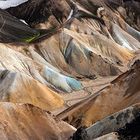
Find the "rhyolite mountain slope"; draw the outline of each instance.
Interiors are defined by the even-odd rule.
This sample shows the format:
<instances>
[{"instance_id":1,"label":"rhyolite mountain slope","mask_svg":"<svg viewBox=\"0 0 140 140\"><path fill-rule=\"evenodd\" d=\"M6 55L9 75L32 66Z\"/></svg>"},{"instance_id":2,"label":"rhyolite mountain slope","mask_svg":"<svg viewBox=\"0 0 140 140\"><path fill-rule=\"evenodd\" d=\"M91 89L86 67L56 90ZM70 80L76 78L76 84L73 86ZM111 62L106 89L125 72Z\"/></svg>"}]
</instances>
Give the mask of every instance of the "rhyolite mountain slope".
<instances>
[{"instance_id":1,"label":"rhyolite mountain slope","mask_svg":"<svg viewBox=\"0 0 140 140\"><path fill-rule=\"evenodd\" d=\"M116 123L114 118L109 131L105 130L106 122L102 130L103 134L99 132L93 136L91 134L93 130L94 134L94 124L98 121L104 122L105 119L115 113L121 114L127 108L135 104L140 102L139 94L140 90L139 86L140 80L140 57L139 53L140 45L140 2L137 0L131 0L127 1L123 0L47 0L29 0L24 3L13 7L0 9L0 42L0 108L1 112L0 122L2 123L1 140L12 139L31 139L36 140L41 139L46 140L61 140L68 139L77 130L73 127L79 128L84 126L89 127L89 136L93 138L106 135L98 139L111 136L114 140L118 137L113 133L125 126L116 127ZM47 110L57 117L54 119L52 115L48 115ZM126 124L128 118L124 117L122 121ZM18 123L14 122L18 118Z\"/></svg>"}]
</instances>

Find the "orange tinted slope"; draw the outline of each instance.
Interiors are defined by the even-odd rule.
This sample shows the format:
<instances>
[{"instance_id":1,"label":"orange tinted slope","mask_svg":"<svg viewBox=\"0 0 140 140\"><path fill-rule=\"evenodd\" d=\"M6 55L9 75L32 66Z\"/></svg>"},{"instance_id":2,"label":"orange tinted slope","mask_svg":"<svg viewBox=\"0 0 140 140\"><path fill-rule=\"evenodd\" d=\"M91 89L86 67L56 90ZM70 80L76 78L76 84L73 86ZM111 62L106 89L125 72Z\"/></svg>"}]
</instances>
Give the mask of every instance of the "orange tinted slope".
<instances>
[{"instance_id":1,"label":"orange tinted slope","mask_svg":"<svg viewBox=\"0 0 140 140\"><path fill-rule=\"evenodd\" d=\"M80 103L79 103L73 107L72 107L67 111L66 111L57 116L59 116L70 123L74 126L78 127L82 125L90 126L91 125L97 121L102 119L107 116L113 113L117 112L122 109L127 108L127 107L140 102L140 95L139 97L140 89L140 85L139 87L140 79L140 61L136 61L135 63L130 70L120 76L115 80L108 86L102 90L93 95L92 95L87 99L86 99Z\"/></svg>"},{"instance_id":2,"label":"orange tinted slope","mask_svg":"<svg viewBox=\"0 0 140 140\"><path fill-rule=\"evenodd\" d=\"M40 109L31 105L27 104L22 105L4 102L0 104L0 135L1 133L0 138L2 140L8 140L6 139L13 140L17 139L20 140L63 140L67 140L71 134L75 131L75 129L66 123L62 121L57 120L54 118L49 114L47 112Z\"/></svg>"}]
</instances>

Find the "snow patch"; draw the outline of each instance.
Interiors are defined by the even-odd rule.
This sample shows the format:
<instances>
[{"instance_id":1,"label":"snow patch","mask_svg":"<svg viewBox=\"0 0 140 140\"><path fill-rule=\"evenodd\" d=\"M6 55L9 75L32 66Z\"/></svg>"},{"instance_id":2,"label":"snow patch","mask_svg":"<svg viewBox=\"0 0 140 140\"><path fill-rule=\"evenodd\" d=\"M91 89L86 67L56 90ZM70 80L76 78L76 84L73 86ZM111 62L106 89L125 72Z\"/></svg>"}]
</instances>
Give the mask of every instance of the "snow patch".
<instances>
[{"instance_id":1,"label":"snow patch","mask_svg":"<svg viewBox=\"0 0 140 140\"><path fill-rule=\"evenodd\" d=\"M15 7L28 1L29 0L0 0L0 8L3 9L7 9L11 7Z\"/></svg>"}]
</instances>

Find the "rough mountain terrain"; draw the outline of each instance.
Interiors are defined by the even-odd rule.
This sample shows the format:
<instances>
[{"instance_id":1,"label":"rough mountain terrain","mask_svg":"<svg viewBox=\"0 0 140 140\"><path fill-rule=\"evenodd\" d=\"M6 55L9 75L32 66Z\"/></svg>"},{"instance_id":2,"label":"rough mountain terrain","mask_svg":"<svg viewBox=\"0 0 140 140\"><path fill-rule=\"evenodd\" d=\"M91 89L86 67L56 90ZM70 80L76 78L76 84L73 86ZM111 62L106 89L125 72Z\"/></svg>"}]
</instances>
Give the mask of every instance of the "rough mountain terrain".
<instances>
[{"instance_id":1,"label":"rough mountain terrain","mask_svg":"<svg viewBox=\"0 0 140 140\"><path fill-rule=\"evenodd\" d=\"M140 137L139 132L133 131L135 125L137 128L140 120L140 66L140 0L37 0L28 0L24 3L14 7L0 9L0 113L0 140L66 140L70 139L75 140L119 140L117 139L125 140L134 139L139 140Z\"/></svg>"}]
</instances>

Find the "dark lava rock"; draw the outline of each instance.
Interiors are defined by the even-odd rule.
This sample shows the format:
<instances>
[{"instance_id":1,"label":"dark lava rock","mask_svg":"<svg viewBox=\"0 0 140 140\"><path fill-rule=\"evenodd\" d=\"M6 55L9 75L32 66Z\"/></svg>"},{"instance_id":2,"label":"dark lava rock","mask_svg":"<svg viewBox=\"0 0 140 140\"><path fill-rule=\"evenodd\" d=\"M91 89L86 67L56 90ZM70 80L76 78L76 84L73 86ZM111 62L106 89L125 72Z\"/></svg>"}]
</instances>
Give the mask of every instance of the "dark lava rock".
<instances>
[{"instance_id":1,"label":"dark lava rock","mask_svg":"<svg viewBox=\"0 0 140 140\"><path fill-rule=\"evenodd\" d=\"M78 129L77 130L73 135L72 140L90 140L90 139L87 133L86 128L87 127L81 127Z\"/></svg>"},{"instance_id":2,"label":"dark lava rock","mask_svg":"<svg viewBox=\"0 0 140 140\"><path fill-rule=\"evenodd\" d=\"M122 128L121 128L117 131L119 135L119 139L122 140L140 140L140 116L136 118L132 123L128 124L126 124L126 126Z\"/></svg>"}]
</instances>

